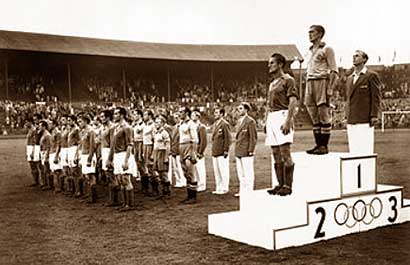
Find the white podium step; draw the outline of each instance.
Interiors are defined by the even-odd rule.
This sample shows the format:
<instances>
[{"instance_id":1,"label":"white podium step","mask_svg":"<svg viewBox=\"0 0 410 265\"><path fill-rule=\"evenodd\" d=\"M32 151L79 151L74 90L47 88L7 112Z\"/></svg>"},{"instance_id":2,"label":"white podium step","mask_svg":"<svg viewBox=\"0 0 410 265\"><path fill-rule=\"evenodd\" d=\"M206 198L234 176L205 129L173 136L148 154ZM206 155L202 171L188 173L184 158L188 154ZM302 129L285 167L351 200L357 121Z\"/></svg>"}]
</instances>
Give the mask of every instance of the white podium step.
<instances>
[{"instance_id":1,"label":"white podium step","mask_svg":"<svg viewBox=\"0 0 410 265\"><path fill-rule=\"evenodd\" d=\"M291 154L295 164L293 188L293 195L283 197L269 195L266 189L243 193L240 197L240 211L208 215L208 233L233 240L273 250L294 246L298 246L345 235L369 230L378 227L404 222L410 220L410 200L402 199L402 187L389 185L377 185L376 174L376 155L362 156L353 156L346 153L332 153L325 155L317 156L299 152Z\"/></svg>"},{"instance_id":2,"label":"white podium step","mask_svg":"<svg viewBox=\"0 0 410 265\"><path fill-rule=\"evenodd\" d=\"M377 193L315 201L306 200L303 196L295 196L281 197L269 195L265 190L259 190L242 195L240 211L208 215L208 233L252 245L274 250L293 246L297 246L368 230L383 226L404 222L410 220L410 200L402 199L402 187L387 185L378 185ZM258 200L261 207L256 207Z\"/></svg>"},{"instance_id":3,"label":"white podium step","mask_svg":"<svg viewBox=\"0 0 410 265\"><path fill-rule=\"evenodd\" d=\"M309 155L303 152L292 153L292 158L295 165L294 173L293 190L294 195L299 196L303 196L310 200L322 200L354 195L362 193L372 193L376 191L376 155L364 156L353 156L348 153L330 153L326 155L317 156L313 155ZM276 175L272 169L272 186L277 186Z\"/></svg>"}]
</instances>

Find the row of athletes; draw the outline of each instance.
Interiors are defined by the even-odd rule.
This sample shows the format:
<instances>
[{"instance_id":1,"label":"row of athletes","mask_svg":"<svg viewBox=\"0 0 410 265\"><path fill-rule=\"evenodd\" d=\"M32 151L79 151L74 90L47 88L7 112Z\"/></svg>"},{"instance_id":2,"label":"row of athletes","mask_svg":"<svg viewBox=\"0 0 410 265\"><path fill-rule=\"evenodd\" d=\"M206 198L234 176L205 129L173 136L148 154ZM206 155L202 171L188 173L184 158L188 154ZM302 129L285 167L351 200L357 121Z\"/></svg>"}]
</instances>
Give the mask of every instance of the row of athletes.
<instances>
[{"instance_id":1,"label":"row of athletes","mask_svg":"<svg viewBox=\"0 0 410 265\"><path fill-rule=\"evenodd\" d=\"M59 120L46 121L36 114L30 122L27 138L27 159L30 164L33 180L32 186L39 186L41 181L42 189L46 190L54 188L57 193L63 190L76 197L86 197L90 203L96 202L97 190L98 161L101 161L102 177L108 180L109 194L109 206L121 204L124 210L132 208L134 204L134 192L138 179L141 183L141 190L144 195L167 197L171 195L170 186L175 175L175 187L187 187L187 196L183 203L196 203L198 191L206 190L206 179L204 155L207 144L206 128L200 121L200 112L185 107L172 115L175 122L173 126L167 124L168 117L161 114L155 116L151 110L136 110L128 115L126 108L118 107L113 110L104 110L99 115L100 127L90 126L91 117L83 112L77 116L69 115L62 116ZM240 192L253 189L253 159L257 136L255 120L246 114L250 111L250 105L244 102L239 105L240 125L237 130L235 153L239 178L241 183ZM231 142L231 132L229 124L224 118L225 113L223 107L215 110L215 122L212 135L212 153L216 185L215 194L226 194L229 190L229 149ZM133 117L132 123L128 123L128 116ZM158 190L162 185L162 192Z\"/></svg>"},{"instance_id":2,"label":"row of athletes","mask_svg":"<svg viewBox=\"0 0 410 265\"><path fill-rule=\"evenodd\" d=\"M97 138L89 126L90 118L81 114L77 128L73 115L61 118L60 130L57 121L51 122L49 134L47 122L39 121L39 130L33 125L28 135L27 156L31 166L34 179L34 185L38 185L37 162L41 159L44 165L49 164L54 176L57 192L62 185L61 175L67 176L67 189L78 196L82 194L81 183L83 179L88 180L90 201L95 201L95 168L97 156L101 158L103 172L109 181L110 205L116 204L118 196L125 209L133 206L133 177L140 177L143 194L159 195L158 185L163 184L162 196L170 196L170 182L175 174L177 187L187 186L187 198L183 201L190 203L196 202L197 192L205 189L206 181L204 154L207 144L205 127L199 121L201 112L184 107L172 116L176 122L174 126L167 125L167 117L163 115L154 116L150 110L136 111L131 116L136 117L131 125L127 123L127 111L123 108L119 107L114 110L113 121L111 123L111 112L107 110L100 113L100 118L102 125ZM275 52L269 59L268 67L271 80L267 97L268 110L266 116L266 145L271 147L275 163L274 168L279 185L267 191L274 195L291 195L294 166L291 155L291 146L294 134L294 117L296 113L298 94L294 78L283 70L286 63L285 56ZM374 144L373 138L374 130L362 129L364 125L373 129L373 121L380 108L380 81L376 73L368 70L365 66L369 56L363 51L356 51L353 56L354 72L349 78L347 110L349 149L352 153L372 153ZM247 114L251 108L247 102L241 102L237 109L239 116L235 136L235 161L240 186L238 194L252 190L254 185L254 154L257 138L256 121ZM229 148L232 141L229 123L224 118L224 108L217 108L214 113L215 119L212 135L212 156L216 186L215 194L226 194L229 190ZM314 134L317 146L307 152L314 154L327 154L328 126L324 132ZM313 44L320 43L324 30L319 26L312 26L309 33ZM48 177L43 177L46 189L52 184ZM308 84L306 93L314 91ZM326 85L325 93L330 85L324 78ZM55 138L60 135L61 141ZM316 104L320 107L328 105ZM326 151L321 150L325 145ZM38 121L39 117L33 117Z\"/></svg>"}]
</instances>

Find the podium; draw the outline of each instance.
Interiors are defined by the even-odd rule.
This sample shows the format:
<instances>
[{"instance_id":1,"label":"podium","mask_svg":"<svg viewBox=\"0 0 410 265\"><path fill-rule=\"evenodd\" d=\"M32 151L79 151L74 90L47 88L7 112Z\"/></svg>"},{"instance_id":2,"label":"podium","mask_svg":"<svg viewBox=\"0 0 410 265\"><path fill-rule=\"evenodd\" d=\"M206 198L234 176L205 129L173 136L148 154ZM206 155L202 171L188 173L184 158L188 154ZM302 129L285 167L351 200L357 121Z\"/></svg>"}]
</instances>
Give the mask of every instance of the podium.
<instances>
[{"instance_id":1,"label":"podium","mask_svg":"<svg viewBox=\"0 0 410 265\"><path fill-rule=\"evenodd\" d=\"M300 152L291 154L295 165L292 195L288 196L268 195L267 189L257 190L241 194L240 199L240 211L235 211L208 215L208 233L217 236L259 247L274 250L303 245L346 235L365 231L379 227L406 222L410 220L410 199L403 199L403 187L399 186L377 184L376 165L377 155L361 156L354 156L347 153L330 153L326 155L316 156Z\"/></svg>"}]
</instances>

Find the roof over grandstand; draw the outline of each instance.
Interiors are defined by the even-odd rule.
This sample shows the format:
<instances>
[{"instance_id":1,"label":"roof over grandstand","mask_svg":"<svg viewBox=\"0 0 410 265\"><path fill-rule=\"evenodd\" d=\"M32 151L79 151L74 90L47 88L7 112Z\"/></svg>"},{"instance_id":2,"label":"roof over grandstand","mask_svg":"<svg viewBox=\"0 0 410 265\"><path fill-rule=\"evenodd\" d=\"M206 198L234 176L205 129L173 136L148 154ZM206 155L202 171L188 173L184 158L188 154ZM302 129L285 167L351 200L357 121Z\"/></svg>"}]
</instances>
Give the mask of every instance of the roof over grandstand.
<instances>
[{"instance_id":1,"label":"roof over grandstand","mask_svg":"<svg viewBox=\"0 0 410 265\"><path fill-rule=\"evenodd\" d=\"M125 41L101 39L32 33L0 30L0 49L8 50L27 51L88 55L120 57L147 59L177 60L188 61L238 62L251 61L257 62L266 61L273 52L282 53L288 61L303 60L303 58L295 45L291 44L281 45L213 45L179 44L151 43L145 42Z\"/></svg>"}]
</instances>

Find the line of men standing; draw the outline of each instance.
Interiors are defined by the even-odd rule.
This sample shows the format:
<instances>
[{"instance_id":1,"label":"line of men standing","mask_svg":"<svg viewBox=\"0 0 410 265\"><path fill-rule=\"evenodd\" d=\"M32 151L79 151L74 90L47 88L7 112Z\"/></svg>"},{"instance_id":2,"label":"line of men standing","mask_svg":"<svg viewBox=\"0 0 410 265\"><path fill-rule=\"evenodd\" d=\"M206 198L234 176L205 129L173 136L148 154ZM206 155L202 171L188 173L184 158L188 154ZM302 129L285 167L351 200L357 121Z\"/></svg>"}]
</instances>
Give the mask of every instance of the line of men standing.
<instances>
[{"instance_id":1,"label":"line of men standing","mask_svg":"<svg viewBox=\"0 0 410 265\"><path fill-rule=\"evenodd\" d=\"M106 180L108 188L108 199L107 206L115 206L122 205L122 209L130 209L135 205L134 192L138 180L141 184L141 191L146 196L162 197L171 195L171 183L175 176L175 188L186 187L187 196L183 203L196 203L197 193L206 190L205 150L208 144L206 128L200 121L201 114L199 110L185 107L172 115L174 122L172 126L168 124L168 117L160 112L156 115L150 110L134 110L129 113L125 108L118 107L113 110L103 110L95 119L88 113L81 113L77 116L64 114L59 120L46 121L36 114L27 124L27 156L33 176L33 186L41 185L42 190L54 189L56 193L63 191L70 196L79 197L90 203L97 202L97 180ZM240 185L239 193L253 189L254 181L253 159L257 136L256 121L247 114L251 108L249 104L244 102L237 107L239 118L235 144L235 154ZM212 134L212 155L216 184L215 194L225 194L229 192L229 150L232 140L230 125L224 118L224 108L216 108L215 113L215 122ZM161 193L158 186L162 186Z\"/></svg>"},{"instance_id":2,"label":"line of men standing","mask_svg":"<svg viewBox=\"0 0 410 265\"><path fill-rule=\"evenodd\" d=\"M76 197L86 196L91 204L97 201L97 179L105 179L108 183L109 206L120 206L121 211L133 208L135 204L134 193L137 181L141 181L141 191L146 196L167 197L171 195L171 183L175 177L175 188L186 187L187 196L182 202L191 204L197 202L197 193L206 190L205 150L208 144L206 128L200 121L201 114L199 110L182 107L179 112L169 115L164 111L155 114L150 110L133 110L129 113L124 107L117 107L112 110L103 110L96 119L83 112L78 119L73 115L63 115L60 120L46 121L36 114L28 121L27 148L27 155L33 179L32 187L39 185L41 178L43 190L54 188L56 192L64 191ZM268 65L270 81L267 97L266 130L265 144L271 148L278 185L266 192L270 194L284 196L292 194L293 173L295 167L291 155L291 147L294 135L294 119L297 109L298 93L294 78L285 71L286 59L282 54L274 53L269 59ZM252 108L246 101L237 105L238 120L233 141L229 123L224 119L225 110L219 107L214 110L214 122L211 136L212 148L211 152L215 181L215 189L212 193L220 196L229 192L230 173L229 166L229 150L231 143L235 142L234 154L239 185L239 191L235 196L254 190L254 160L257 138L256 121L248 115ZM308 155L327 155L331 129L330 97L337 82L337 71L333 50L322 41L325 31L321 25L312 25L309 30L309 38L312 43L307 70L307 82L305 94L305 104L312 119L315 147L307 151ZM373 153L374 139L374 127L380 107L380 95L381 83L377 74L365 66L369 56L364 52L359 50L353 54L354 70L347 83L347 108L346 112L350 153L365 154ZM175 121L169 125L170 116ZM97 170L100 163L102 170Z\"/></svg>"}]
</instances>

